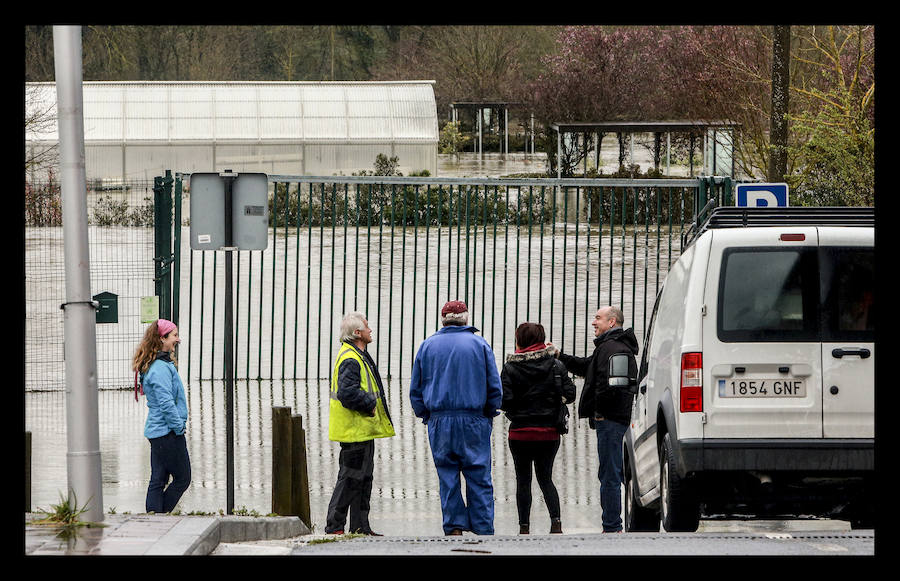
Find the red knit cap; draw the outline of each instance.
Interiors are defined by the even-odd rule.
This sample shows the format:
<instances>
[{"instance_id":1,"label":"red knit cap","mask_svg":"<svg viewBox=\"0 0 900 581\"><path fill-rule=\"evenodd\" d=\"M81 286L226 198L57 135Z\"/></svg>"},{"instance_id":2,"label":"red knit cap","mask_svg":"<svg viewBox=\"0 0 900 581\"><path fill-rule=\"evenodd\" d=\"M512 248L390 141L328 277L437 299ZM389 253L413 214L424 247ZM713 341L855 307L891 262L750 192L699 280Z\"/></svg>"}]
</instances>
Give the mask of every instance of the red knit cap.
<instances>
[{"instance_id":1,"label":"red knit cap","mask_svg":"<svg viewBox=\"0 0 900 581\"><path fill-rule=\"evenodd\" d=\"M456 300L447 302L443 307L441 311L441 316L445 316L449 313L457 314L467 312L468 309L465 303L461 301Z\"/></svg>"}]
</instances>

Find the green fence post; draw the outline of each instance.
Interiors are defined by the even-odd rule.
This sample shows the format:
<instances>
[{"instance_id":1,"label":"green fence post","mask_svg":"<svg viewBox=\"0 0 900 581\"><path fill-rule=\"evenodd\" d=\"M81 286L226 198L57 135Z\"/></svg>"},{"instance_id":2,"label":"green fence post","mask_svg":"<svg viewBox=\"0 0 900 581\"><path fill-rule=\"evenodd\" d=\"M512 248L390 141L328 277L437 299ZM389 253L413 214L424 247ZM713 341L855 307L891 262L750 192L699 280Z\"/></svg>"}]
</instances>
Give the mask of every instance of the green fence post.
<instances>
[{"instance_id":1,"label":"green fence post","mask_svg":"<svg viewBox=\"0 0 900 581\"><path fill-rule=\"evenodd\" d=\"M177 326L179 321L180 301L181 255L182 213L182 193L183 183L181 173L176 173L174 193L174 236L173 269L174 276L172 278L172 320Z\"/></svg>"},{"instance_id":2,"label":"green fence post","mask_svg":"<svg viewBox=\"0 0 900 581\"><path fill-rule=\"evenodd\" d=\"M155 274L154 278L156 294L159 298L159 318L171 319L172 307L171 303L172 291L171 274L172 250L172 181L171 170L166 170L166 177L154 177L154 208Z\"/></svg>"}]
</instances>

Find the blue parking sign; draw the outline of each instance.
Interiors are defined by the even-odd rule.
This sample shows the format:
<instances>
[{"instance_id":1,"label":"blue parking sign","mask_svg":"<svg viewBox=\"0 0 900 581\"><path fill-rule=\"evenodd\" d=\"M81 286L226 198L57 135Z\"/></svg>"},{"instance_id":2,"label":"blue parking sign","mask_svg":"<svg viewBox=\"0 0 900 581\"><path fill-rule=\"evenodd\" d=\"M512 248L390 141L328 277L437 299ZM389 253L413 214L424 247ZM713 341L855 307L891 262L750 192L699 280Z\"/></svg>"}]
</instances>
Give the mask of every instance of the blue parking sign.
<instances>
[{"instance_id":1,"label":"blue parking sign","mask_svg":"<svg viewBox=\"0 0 900 581\"><path fill-rule=\"evenodd\" d=\"M788 187L786 183L742 183L735 186L735 204L739 207L789 207Z\"/></svg>"}]
</instances>

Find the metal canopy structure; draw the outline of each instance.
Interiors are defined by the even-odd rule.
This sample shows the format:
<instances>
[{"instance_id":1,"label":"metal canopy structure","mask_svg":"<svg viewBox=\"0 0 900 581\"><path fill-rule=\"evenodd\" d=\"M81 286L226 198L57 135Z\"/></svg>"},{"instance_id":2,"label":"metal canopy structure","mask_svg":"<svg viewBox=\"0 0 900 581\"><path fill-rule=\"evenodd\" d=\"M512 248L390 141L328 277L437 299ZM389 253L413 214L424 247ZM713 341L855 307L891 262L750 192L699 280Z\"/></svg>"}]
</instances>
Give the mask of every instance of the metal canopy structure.
<instances>
[{"instance_id":1,"label":"metal canopy structure","mask_svg":"<svg viewBox=\"0 0 900 581\"><path fill-rule=\"evenodd\" d=\"M671 120L667 121L610 121L588 122L554 122L549 127L557 133L557 160L560 156L562 148L562 135L567 134L592 134L594 139L596 162L599 168L599 145L605 133L630 134L633 143L634 134L642 133L667 134L667 161L669 157L670 139L671 133L688 133L691 139L690 156L691 173L693 176L693 158L694 140L698 137L708 136L712 133L709 143L711 147L712 173L716 173L716 161L720 156L716 149L719 144L729 147L727 155L730 160L730 175L734 176L733 154L732 156L733 136L724 144L718 139L717 132L730 132L741 127L741 123L725 120ZM557 163L558 177L561 177L561 169Z\"/></svg>"},{"instance_id":2,"label":"metal canopy structure","mask_svg":"<svg viewBox=\"0 0 900 581\"><path fill-rule=\"evenodd\" d=\"M480 112L486 109L498 109L503 111L504 119L504 132L503 151L500 153L509 154L508 133L508 128L509 108L520 107L524 104L518 102L498 101L484 100L486 101L458 101L450 103L451 115L451 119L454 123L458 123L458 110L472 111L476 116L476 123L478 130L478 139L476 143L476 152L481 160L483 153L482 141L483 133L482 120L483 116ZM534 154L534 117L532 112L530 119L531 154ZM526 155L528 152L527 139L526 141Z\"/></svg>"}]
</instances>

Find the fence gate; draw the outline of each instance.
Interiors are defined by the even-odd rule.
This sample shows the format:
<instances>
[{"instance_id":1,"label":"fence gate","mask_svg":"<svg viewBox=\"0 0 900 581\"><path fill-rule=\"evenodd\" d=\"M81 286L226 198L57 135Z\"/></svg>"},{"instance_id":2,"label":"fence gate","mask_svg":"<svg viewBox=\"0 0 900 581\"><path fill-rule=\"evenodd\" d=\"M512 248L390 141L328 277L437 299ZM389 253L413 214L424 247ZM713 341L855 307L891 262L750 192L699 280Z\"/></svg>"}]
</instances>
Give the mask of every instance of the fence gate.
<instances>
[{"instance_id":1,"label":"fence gate","mask_svg":"<svg viewBox=\"0 0 900 581\"><path fill-rule=\"evenodd\" d=\"M176 223L180 223L180 192L177 187L173 201L173 177L168 171L166 177L158 177L153 182L137 181L111 186L91 181L87 185L88 232L91 274L91 294L103 307L96 328L98 385L99 389L131 389L133 382L131 359L146 325L140 322L141 297L159 296L161 313L168 313L175 321L178 311L178 281L170 275L179 269L180 228L176 228L173 248L173 207ZM52 181L26 184L25 269L26 344L25 349L25 391L65 390L64 336L64 317L60 305L65 302L65 283L64 246L59 183Z\"/></svg>"},{"instance_id":2,"label":"fence gate","mask_svg":"<svg viewBox=\"0 0 900 581\"><path fill-rule=\"evenodd\" d=\"M439 309L446 300L463 299L470 308L470 321L493 347L499 365L514 348L514 328L524 320L543 323L549 340L566 352L584 356L592 350L592 316L604 303L619 306L641 341L651 307L671 265L680 254L682 235L712 203L730 203L730 178L621 180L609 179L467 179L380 177L326 177L269 176L270 239L266 250L234 252L234 372L237 380L328 379L338 340L338 325L343 314L354 309L365 313L375 334L370 350L385 378L408 379L418 344L439 328ZM191 251L185 235L182 251L189 254L180 285L188 297L181 307L182 354L179 360L189 379L209 380L223 378L224 252Z\"/></svg>"}]
</instances>

